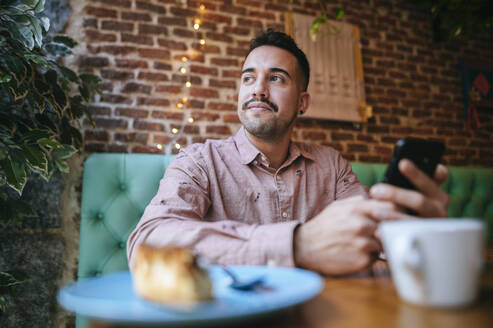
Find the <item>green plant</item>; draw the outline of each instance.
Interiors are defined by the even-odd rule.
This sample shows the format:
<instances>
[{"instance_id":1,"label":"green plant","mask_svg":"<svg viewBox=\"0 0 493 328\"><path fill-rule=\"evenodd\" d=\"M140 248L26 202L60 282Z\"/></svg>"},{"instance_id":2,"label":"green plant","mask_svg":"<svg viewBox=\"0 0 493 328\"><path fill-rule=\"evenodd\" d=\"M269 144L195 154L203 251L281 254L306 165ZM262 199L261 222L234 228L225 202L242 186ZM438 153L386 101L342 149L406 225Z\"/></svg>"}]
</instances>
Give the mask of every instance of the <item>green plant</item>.
<instances>
[{"instance_id":1,"label":"green plant","mask_svg":"<svg viewBox=\"0 0 493 328\"><path fill-rule=\"evenodd\" d=\"M479 33L487 32L491 33L493 29L493 2L490 0L476 0L472 1L468 0L415 0L419 7L426 10L431 14L433 21L435 40L441 40L444 33L449 40L459 38L469 38Z\"/></svg>"},{"instance_id":2,"label":"green plant","mask_svg":"<svg viewBox=\"0 0 493 328\"><path fill-rule=\"evenodd\" d=\"M0 226L11 224L17 225L21 223L24 216L33 214L29 206L19 198L30 175L36 173L48 181L55 168L63 172L68 172L67 159L80 149L83 138L74 124L86 114L92 123L86 104L94 91L99 91L95 85L101 80L92 74L78 74L61 64L62 57L72 54L72 48L78 44L67 36L51 36L47 34L49 27L49 19L43 15L45 0L0 0Z\"/></svg>"}]
</instances>

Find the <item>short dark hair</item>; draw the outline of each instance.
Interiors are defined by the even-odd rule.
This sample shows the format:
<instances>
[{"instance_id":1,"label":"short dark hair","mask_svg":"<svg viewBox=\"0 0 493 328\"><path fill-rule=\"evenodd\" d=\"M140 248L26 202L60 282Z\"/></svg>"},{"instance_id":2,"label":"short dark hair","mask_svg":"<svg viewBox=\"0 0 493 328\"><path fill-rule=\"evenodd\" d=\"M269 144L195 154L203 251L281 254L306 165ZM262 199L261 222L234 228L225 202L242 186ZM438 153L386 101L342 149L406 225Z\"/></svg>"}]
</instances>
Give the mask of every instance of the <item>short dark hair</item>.
<instances>
[{"instance_id":1,"label":"short dark hair","mask_svg":"<svg viewBox=\"0 0 493 328\"><path fill-rule=\"evenodd\" d=\"M304 52L299 48L294 40L288 35L282 32L275 31L270 28L262 32L255 37L251 41L250 47L246 57L256 48L262 46L268 45L277 47L285 50L289 52L295 56L297 60L305 79L304 91L306 91L308 87L310 75L310 70L309 63Z\"/></svg>"}]
</instances>

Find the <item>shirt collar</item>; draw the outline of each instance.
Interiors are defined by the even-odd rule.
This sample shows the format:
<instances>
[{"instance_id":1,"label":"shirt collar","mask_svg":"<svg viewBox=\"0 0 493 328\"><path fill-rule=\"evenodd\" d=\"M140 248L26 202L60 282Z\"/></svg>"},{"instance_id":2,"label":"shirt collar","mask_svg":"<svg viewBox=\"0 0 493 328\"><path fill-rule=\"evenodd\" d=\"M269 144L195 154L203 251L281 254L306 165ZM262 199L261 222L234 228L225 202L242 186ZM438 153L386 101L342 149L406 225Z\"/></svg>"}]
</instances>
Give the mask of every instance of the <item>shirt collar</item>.
<instances>
[{"instance_id":1,"label":"shirt collar","mask_svg":"<svg viewBox=\"0 0 493 328\"><path fill-rule=\"evenodd\" d=\"M240 156L241 163L246 165L249 164L256 159L259 154L262 154L250 141L247 136L243 125L234 137L235 142ZM306 149L305 144L300 143L291 141L289 148L289 156L286 162L288 165L294 161L297 157L302 156L311 160L315 160L315 156Z\"/></svg>"}]
</instances>

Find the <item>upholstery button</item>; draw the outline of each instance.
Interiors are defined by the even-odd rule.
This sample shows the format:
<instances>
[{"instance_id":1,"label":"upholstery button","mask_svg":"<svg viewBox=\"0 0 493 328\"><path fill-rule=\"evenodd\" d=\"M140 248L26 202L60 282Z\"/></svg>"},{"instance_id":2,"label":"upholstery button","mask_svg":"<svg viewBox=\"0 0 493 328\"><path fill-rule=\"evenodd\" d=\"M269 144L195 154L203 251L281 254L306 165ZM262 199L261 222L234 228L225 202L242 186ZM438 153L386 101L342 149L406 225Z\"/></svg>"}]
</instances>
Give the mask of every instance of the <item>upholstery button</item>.
<instances>
[{"instance_id":1,"label":"upholstery button","mask_svg":"<svg viewBox=\"0 0 493 328\"><path fill-rule=\"evenodd\" d=\"M118 247L121 249L125 248L125 244L126 246L125 242L121 241L123 242L119 242Z\"/></svg>"},{"instance_id":2,"label":"upholstery button","mask_svg":"<svg viewBox=\"0 0 493 328\"><path fill-rule=\"evenodd\" d=\"M127 190L127 186L126 184L122 182L121 184L120 182L119 188L121 191L125 191Z\"/></svg>"},{"instance_id":3,"label":"upholstery button","mask_svg":"<svg viewBox=\"0 0 493 328\"><path fill-rule=\"evenodd\" d=\"M283 218L285 218L289 215L285 212L283 212L282 215Z\"/></svg>"},{"instance_id":4,"label":"upholstery button","mask_svg":"<svg viewBox=\"0 0 493 328\"><path fill-rule=\"evenodd\" d=\"M93 274L95 276L100 276L101 274L101 272L99 271L94 271Z\"/></svg>"},{"instance_id":5,"label":"upholstery button","mask_svg":"<svg viewBox=\"0 0 493 328\"><path fill-rule=\"evenodd\" d=\"M96 216L97 218L97 219L101 220L104 219L104 214L102 212L98 212Z\"/></svg>"}]
</instances>

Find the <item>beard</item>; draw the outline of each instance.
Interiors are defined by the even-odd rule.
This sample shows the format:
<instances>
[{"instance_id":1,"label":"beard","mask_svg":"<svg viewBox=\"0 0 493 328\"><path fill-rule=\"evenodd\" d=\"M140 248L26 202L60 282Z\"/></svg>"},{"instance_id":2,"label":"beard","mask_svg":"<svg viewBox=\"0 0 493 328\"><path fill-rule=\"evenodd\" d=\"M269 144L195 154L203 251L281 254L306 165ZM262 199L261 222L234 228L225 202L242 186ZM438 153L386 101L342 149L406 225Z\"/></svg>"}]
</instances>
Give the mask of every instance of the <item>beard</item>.
<instances>
[{"instance_id":1,"label":"beard","mask_svg":"<svg viewBox=\"0 0 493 328\"><path fill-rule=\"evenodd\" d=\"M268 141L275 141L283 138L290 130L293 123L297 117L298 111L295 110L292 116L287 120L281 120L273 111L267 118L265 115L253 115L253 117L247 113L248 109L240 108L238 115L240 120L247 131L252 135L260 139Z\"/></svg>"}]
</instances>

